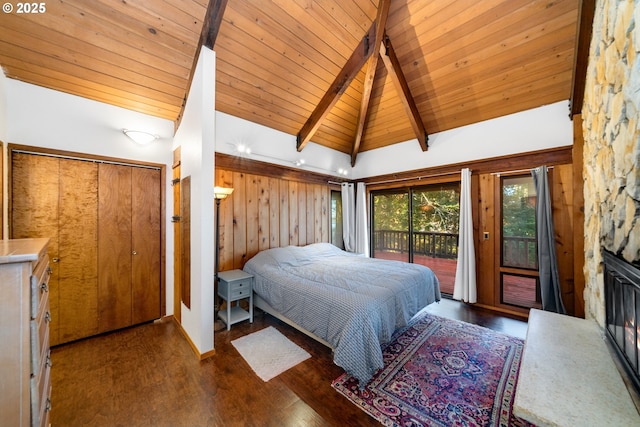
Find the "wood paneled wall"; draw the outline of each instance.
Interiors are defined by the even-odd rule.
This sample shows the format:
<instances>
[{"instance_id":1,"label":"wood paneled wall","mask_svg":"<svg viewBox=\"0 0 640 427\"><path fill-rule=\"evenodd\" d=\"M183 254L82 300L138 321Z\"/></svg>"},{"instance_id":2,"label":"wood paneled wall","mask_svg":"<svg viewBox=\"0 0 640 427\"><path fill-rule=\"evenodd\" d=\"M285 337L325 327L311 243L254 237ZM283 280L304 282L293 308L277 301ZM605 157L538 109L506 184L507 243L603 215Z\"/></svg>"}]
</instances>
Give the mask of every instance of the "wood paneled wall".
<instances>
[{"instance_id":1,"label":"wood paneled wall","mask_svg":"<svg viewBox=\"0 0 640 427\"><path fill-rule=\"evenodd\" d=\"M330 185L313 182L305 182L220 168L216 168L215 182L217 186L230 187L234 189L233 193L220 203L220 240L219 244L220 270L241 269L248 260L260 251L271 248L292 245L301 246L318 242L330 242Z\"/></svg>"}]
</instances>

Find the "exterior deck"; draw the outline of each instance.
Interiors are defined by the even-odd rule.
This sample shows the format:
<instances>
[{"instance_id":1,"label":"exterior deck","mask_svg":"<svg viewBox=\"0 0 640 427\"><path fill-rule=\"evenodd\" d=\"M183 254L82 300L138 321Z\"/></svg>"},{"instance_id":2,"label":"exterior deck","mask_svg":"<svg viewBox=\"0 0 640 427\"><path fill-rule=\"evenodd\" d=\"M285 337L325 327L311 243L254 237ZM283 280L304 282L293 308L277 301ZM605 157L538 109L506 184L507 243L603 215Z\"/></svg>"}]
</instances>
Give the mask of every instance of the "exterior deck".
<instances>
[{"instance_id":1,"label":"exterior deck","mask_svg":"<svg viewBox=\"0 0 640 427\"><path fill-rule=\"evenodd\" d=\"M508 280L505 280L503 294L503 302L519 306L539 308L541 307L536 294L535 284L529 278L514 276L508 276ZM440 258L422 255L414 255L414 263L429 267L436 275L439 279L441 292L448 295L453 295L457 263L457 259ZM408 262L408 253L395 252L389 251L376 251L372 256L378 258ZM478 286L483 286L479 282Z\"/></svg>"}]
</instances>

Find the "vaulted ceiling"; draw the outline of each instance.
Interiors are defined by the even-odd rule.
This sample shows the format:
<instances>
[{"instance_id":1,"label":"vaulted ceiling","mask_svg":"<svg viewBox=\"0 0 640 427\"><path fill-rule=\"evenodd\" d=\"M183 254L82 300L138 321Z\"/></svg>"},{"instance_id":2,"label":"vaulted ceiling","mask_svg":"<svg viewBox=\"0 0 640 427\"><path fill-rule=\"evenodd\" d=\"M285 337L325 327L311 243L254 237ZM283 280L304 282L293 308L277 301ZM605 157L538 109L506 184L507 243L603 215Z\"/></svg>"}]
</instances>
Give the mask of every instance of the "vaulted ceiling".
<instances>
[{"instance_id":1,"label":"vaulted ceiling","mask_svg":"<svg viewBox=\"0 0 640 427\"><path fill-rule=\"evenodd\" d=\"M16 2L12 11L0 14L0 64L8 77L176 121L180 120L199 46L208 41L216 52L216 109L297 136L300 150L310 141L350 154L355 162L356 153L416 138L424 150L428 147L427 135L571 98L580 0L453 0L210 0L127 0L48 0L42 13L18 13Z\"/></svg>"}]
</instances>

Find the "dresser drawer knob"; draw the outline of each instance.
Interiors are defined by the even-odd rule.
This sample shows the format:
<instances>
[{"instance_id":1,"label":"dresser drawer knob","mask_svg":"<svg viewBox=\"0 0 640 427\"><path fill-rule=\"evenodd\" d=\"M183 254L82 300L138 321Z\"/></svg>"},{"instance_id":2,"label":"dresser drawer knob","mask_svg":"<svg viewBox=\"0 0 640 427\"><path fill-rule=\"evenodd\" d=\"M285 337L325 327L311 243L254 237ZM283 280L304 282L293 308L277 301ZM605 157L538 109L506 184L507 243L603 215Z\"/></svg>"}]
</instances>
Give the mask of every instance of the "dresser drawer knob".
<instances>
[{"instance_id":1,"label":"dresser drawer knob","mask_svg":"<svg viewBox=\"0 0 640 427\"><path fill-rule=\"evenodd\" d=\"M61 260L57 257L53 257L52 260L53 263L57 263Z\"/></svg>"},{"instance_id":2,"label":"dresser drawer knob","mask_svg":"<svg viewBox=\"0 0 640 427\"><path fill-rule=\"evenodd\" d=\"M135 251L132 251L132 255L137 255L137 251L133 250Z\"/></svg>"}]
</instances>

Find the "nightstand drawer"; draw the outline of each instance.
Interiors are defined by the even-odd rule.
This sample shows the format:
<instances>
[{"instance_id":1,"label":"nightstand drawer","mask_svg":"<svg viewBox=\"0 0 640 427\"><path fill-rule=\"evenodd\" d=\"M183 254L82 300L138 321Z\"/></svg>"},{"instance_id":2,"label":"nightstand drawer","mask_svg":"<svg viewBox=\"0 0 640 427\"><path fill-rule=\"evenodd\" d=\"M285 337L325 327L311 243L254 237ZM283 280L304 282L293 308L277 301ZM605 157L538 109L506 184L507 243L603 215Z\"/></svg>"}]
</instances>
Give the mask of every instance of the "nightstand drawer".
<instances>
[{"instance_id":1,"label":"nightstand drawer","mask_svg":"<svg viewBox=\"0 0 640 427\"><path fill-rule=\"evenodd\" d=\"M233 296L236 292L243 292L245 293L251 291L252 283L252 279L243 279L245 280L234 282L233 281L230 285L230 291Z\"/></svg>"},{"instance_id":2,"label":"nightstand drawer","mask_svg":"<svg viewBox=\"0 0 640 427\"><path fill-rule=\"evenodd\" d=\"M227 300L235 300L241 298L248 298L252 291L252 278L244 278L246 279L236 280L229 282L222 280L219 281L218 294L222 297Z\"/></svg>"},{"instance_id":3,"label":"nightstand drawer","mask_svg":"<svg viewBox=\"0 0 640 427\"><path fill-rule=\"evenodd\" d=\"M243 289L238 289L231 292L229 296L229 300L234 301L232 300L238 299L250 297L249 296L251 289L252 288L248 287Z\"/></svg>"}]
</instances>

